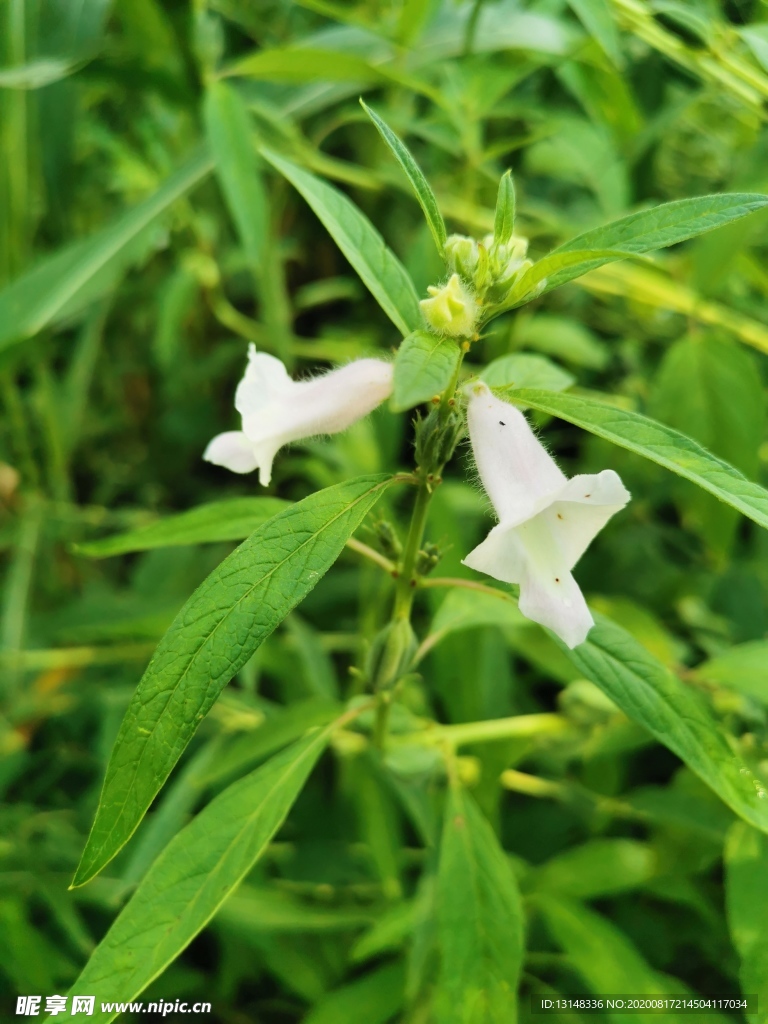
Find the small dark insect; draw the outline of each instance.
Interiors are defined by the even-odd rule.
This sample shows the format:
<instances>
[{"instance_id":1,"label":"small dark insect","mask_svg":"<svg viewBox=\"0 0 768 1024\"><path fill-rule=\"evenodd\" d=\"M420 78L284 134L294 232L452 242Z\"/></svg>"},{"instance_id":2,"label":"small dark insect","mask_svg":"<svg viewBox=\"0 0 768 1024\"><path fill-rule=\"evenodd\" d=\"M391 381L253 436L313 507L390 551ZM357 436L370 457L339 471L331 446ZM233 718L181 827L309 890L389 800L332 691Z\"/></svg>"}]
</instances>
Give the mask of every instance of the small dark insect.
<instances>
[{"instance_id":1,"label":"small dark insect","mask_svg":"<svg viewBox=\"0 0 768 1024\"><path fill-rule=\"evenodd\" d=\"M591 496L591 494L587 494L586 493L585 498L590 498Z\"/></svg>"},{"instance_id":2,"label":"small dark insect","mask_svg":"<svg viewBox=\"0 0 768 1024\"><path fill-rule=\"evenodd\" d=\"M555 582L559 583L560 582L560 578L555 577Z\"/></svg>"},{"instance_id":3,"label":"small dark insect","mask_svg":"<svg viewBox=\"0 0 768 1024\"><path fill-rule=\"evenodd\" d=\"M499 421L499 425L504 426L506 425L503 421Z\"/></svg>"},{"instance_id":4,"label":"small dark insect","mask_svg":"<svg viewBox=\"0 0 768 1024\"><path fill-rule=\"evenodd\" d=\"M562 520L563 518L562 514L558 513L557 516L558 519Z\"/></svg>"}]
</instances>

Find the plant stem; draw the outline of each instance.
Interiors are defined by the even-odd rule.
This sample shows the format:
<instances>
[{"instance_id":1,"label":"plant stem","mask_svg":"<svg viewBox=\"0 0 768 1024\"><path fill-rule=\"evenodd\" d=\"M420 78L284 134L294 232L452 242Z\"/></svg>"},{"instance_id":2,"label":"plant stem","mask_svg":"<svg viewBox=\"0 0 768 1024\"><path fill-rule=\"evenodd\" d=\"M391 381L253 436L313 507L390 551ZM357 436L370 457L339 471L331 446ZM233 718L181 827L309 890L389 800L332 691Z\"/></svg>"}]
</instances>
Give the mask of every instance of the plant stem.
<instances>
[{"instance_id":1,"label":"plant stem","mask_svg":"<svg viewBox=\"0 0 768 1024\"><path fill-rule=\"evenodd\" d=\"M405 619L409 618L416 586L416 580L414 575L416 559L422 543L429 503L432 493L426 481L422 479L419 485L403 555L400 575L397 581L393 614L393 621L398 618Z\"/></svg>"}]
</instances>

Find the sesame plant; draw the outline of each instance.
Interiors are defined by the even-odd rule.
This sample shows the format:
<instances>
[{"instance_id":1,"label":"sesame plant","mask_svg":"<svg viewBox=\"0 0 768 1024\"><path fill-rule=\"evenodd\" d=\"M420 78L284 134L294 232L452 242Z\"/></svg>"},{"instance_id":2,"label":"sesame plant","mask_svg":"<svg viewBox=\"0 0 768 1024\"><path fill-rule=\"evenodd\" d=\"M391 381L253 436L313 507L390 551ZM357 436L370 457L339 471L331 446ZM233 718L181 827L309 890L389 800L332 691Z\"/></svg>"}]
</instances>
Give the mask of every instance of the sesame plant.
<instances>
[{"instance_id":1,"label":"sesame plant","mask_svg":"<svg viewBox=\"0 0 768 1024\"><path fill-rule=\"evenodd\" d=\"M696 16L639 2L559 5L269 3L268 28L246 4L197 4L182 17L148 1L119 16L116 40L145 63L147 105L136 131L149 132L160 103L182 140L201 133L187 161L118 218L27 267L22 246L8 246L0 322L9 446L4 468L8 541L3 664L8 675L5 735L9 883L23 878L27 900L2 903L12 949L53 950L59 931L70 948L38 971L6 966L14 998L43 986L96 1000L94 1019L107 1023L138 998L210 998L215 1020L504 1024L535 1018L536 999L565 999L556 1020L586 1020L580 1001L614 995L718 999L715 1020L768 1021L768 684L764 372L765 218L768 184L759 168L766 89L764 21L738 31L704 3ZM685 165L663 133L681 98L658 99L654 188L628 191L642 177L641 126L625 130L648 52L696 82L695 103L718 102L750 137L734 172ZM88 46L63 69L34 53L8 62L25 80L4 107L10 133L30 90L66 83ZM99 350L110 324L121 367L151 361L158 386L151 398L114 390L114 366ZM72 752L88 786L34 763L35 743ZM137 406L116 428L86 424L100 372L99 409ZM353 139L355 158L325 142L338 131ZM523 122L531 137L503 144L510 123ZM454 138L467 158L463 167L446 164ZM686 98L693 123L718 123ZM100 435L112 438L114 453L98 457ZM62 792L46 809L46 777ZM7 220L6 239L31 238ZM156 424L138 442L135 422ZM88 146L105 145L91 122ZM514 68L494 58L513 49Z\"/></svg>"}]
</instances>

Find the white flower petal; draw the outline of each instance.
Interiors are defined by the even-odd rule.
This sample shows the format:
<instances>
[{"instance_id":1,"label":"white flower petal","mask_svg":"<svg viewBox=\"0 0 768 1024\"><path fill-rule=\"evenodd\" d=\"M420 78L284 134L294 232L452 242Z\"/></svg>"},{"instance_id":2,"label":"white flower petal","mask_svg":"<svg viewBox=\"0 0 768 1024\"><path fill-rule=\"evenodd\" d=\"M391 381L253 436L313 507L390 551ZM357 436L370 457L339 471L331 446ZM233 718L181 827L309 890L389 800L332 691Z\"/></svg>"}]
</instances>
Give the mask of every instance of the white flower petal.
<instances>
[{"instance_id":1,"label":"white flower petal","mask_svg":"<svg viewBox=\"0 0 768 1024\"><path fill-rule=\"evenodd\" d=\"M257 351L254 345L250 343L248 353L248 362L245 373L237 388L235 396L235 408L243 416L256 413L267 406L280 396L290 392L295 385L283 363L277 358L269 354Z\"/></svg>"},{"instance_id":2,"label":"white flower petal","mask_svg":"<svg viewBox=\"0 0 768 1024\"><path fill-rule=\"evenodd\" d=\"M217 435L210 441L203 455L204 460L241 474L251 472L259 466L253 448L244 433L237 431L232 431Z\"/></svg>"},{"instance_id":3,"label":"white flower petal","mask_svg":"<svg viewBox=\"0 0 768 1024\"><path fill-rule=\"evenodd\" d=\"M524 415L513 406L495 397L486 385L480 384L473 388L468 407L468 421L471 444L480 477L501 522L519 522L537 511L545 497L562 489L566 483L566 478L534 434Z\"/></svg>"},{"instance_id":4,"label":"white flower petal","mask_svg":"<svg viewBox=\"0 0 768 1024\"><path fill-rule=\"evenodd\" d=\"M516 527L500 524L492 529L484 541L476 547L463 559L462 564L504 582L511 583L519 583L523 577L526 560L525 552L516 534Z\"/></svg>"},{"instance_id":5,"label":"white flower petal","mask_svg":"<svg viewBox=\"0 0 768 1024\"><path fill-rule=\"evenodd\" d=\"M268 440L277 449L290 442L323 434L333 434L343 430L359 419L368 414L392 393L393 365L374 359L361 359L316 378L292 383L290 389L277 395L269 403L243 415L243 430L253 443L259 445Z\"/></svg>"},{"instance_id":6,"label":"white flower petal","mask_svg":"<svg viewBox=\"0 0 768 1024\"><path fill-rule=\"evenodd\" d=\"M555 500L543 513L557 539L557 544L569 567L573 568L596 535L603 528L613 515L625 507L631 496L616 473L611 470L605 470L598 474L577 476L571 479L557 496Z\"/></svg>"},{"instance_id":7,"label":"white flower petal","mask_svg":"<svg viewBox=\"0 0 768 1024\"><path fill-rule=\"evenodd\" d=\"M393 365L378 359L362 359L313 379L293 382L281 360L264 353L259 353L252 344L249 349L247 370L237 389L235 404L242 417L243 431L226 433L212 440L204 456L207 460L241 473L259 468L261 485L270 483L272 462L278 450L285 444L318 435L337 433L369 413L392 393Z\"/></svg>"},{"instance_id":8,"label":"white flower petal","mask_svg":"<svg viewBox=\"0 0 768 1024\"><path fill-rule=\"evenodd\" d=\"M552 572L545 574L530 563L520 585L519 611L528 618L552 630L571 649L583 642L594 623L582 593L572 574L563 566L555 577Z\"/></svg>"}]
</instances>

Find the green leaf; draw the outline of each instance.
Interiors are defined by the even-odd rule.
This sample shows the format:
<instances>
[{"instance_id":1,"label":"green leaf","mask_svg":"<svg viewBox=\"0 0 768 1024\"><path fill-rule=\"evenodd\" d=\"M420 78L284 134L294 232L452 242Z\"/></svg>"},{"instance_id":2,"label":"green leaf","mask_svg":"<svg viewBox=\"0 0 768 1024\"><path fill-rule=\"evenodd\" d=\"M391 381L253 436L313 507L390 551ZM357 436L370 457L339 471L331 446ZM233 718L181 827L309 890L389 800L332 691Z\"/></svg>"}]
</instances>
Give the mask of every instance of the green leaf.
<instances>
[{"instance_id":1,"label":"green leaf","mask_svg":"<svg viewBox=\"0 0 768 1024\"><path fill-rule=\"evenodd\" d=\"M205 121L209 143L216 162L216 169L230 214L237 227L249 261L256 266L270 255L267 250L269 235L269 210L268 199L260 176L251 123L245 106L237 93L225 83L213 81L207 88L204 106Z\"/></svg>"},{"instance_id":2,"label":"green leaf","mask_svg":"<svg viewBox=\"0 0 768 1024\"><path fill-rule=\"evenodd\" d=\"M614 64L619 67L623 64L618 31L612 17L610 3L606 0L567 0L570 6L585 28L599 44Z\"/></svg>"},{"instance_id":3,"label":"green leaf","mask_svg":"<svg viewBox=\"0 0 768 1024\"><path fill-rule=\"evenodd\" d=\"M516 601L507 593L499 588L498 595L469 588L457 587L448 592L433 619L429 635L435 642L452 632L479 627L493 625L505 628L513 626L524 625L528 622L518 610Z\"/></svg>"},{"instance_id":4,"label":"green leaf","mask_svg":"<svg viewBox=\"0 0 768 1024\"><path fill-rule=\"evenodd\" d=\"M454 340L440 337L423 330L418 330L408 335L401 344L396 355L394 373L394 386L391 407L395 412L400 412L427 401L443 392L449 385L455 373L461 354L459 346Z\"/></svg>"},{"instance_id":5,"label":"green leaf","mask_svg":"<svg viewBox=\"0 0 768 1024\"><path fill-rule=\"evenodd\" d=\"M303 1020L303 1024L370 1024L388 1024L402 1007L405 995L405 972L401 962L388 964L357 979L343 987L324 995Z\"/></svg>"},{"instance_id":6,"label":"green leaf","mask_svg":"<svg viewBox=\"0 0 768 1024\"><path fill-rule=\"evenodd\" d=\"M738 343L710 336L681 339L666 352L649 398L649 412L655 418L681 431L746 475L755 477L759 470L759 449L765 434L765 395L755 358ZM738 523L736 514L711 497L680 484L673 495L685 523L695 529L712 549L722 555L729 553Z\"/></svg>"},{"instance_id":7,"label":"green leaf","mask_svg":"<svg viewBox=\"0 0 768 1024\"><path fill-rule=\"evenodd\" d=\"M659 871L658 860L655 850L650 844L622 838L594 839L566 850L545 862L534 874L534 883L536 890L582 899L594 899L634 889L645 884Z\"/></svg>"},{"instance_id":8,"label":"green leaf","mask_svg":"<svg viewBox=\"0 0 768 1024\"><path fill-rule=\"evenodd\" d=\"M480 378L493 388L505 389L500 397L506 397L506 389L532 388L548 391L562 391L571 387L575 382L575 377L545 357L526 353L515 353L494 359L480 374Z\"/></svg>"},{"instance_id":9,"label":"green leaf","mask_svg":"<svg viewBox=\"0 0 768 1024\"><path fill-rule=\"evenodd\" d=\"M749 480L726 462L709 453L694 441L675 430L640 414L585 397L534 390L508 391L508 398L518 404L533 408L569 422L654 462L691 481L762 526L768 527L768 491Z\"/></svg>"},{"instance_id":10,"label":"green leaf","mask_svg":"<svg viewBox=\"0 0 768 1024\"><path fill-rule=\"evenodd\" d=\"M175 201L189 192L210 172L212 165L207 153L200 153L191 158L152 195L91 237L74 243L45 259L0 292L0 349L30 337L65 315L71 315L96 297L114 278L134 257L132 246L146 228L161 217Z\"/></svg>"},{"instance_id":11,"label":"green leaf","mask_svg":"<svg viewBox=\"0 0 768 1024\"><path fill-rule=\"evenodd\" d=\"M685 985L676 984L653 969L625 935L613 924L601 915L577 903L550 897L536 897L536 906L543 914L549 932L595 995L617 994L652 995L680 993L685 991ZM632 1015L618 1011L607 1011L608 1019L629 1024L635 1019ZM665 1015L665 1020L685 1022L688 1016L670 1011Z\"/></svg>"},{"instance_id":12,"label":"green leaf","mask_svg":"<svg viewBox=\"0 0 768 1024\"><path fill-rule=\"evenodd\" d=\"M560 275L567 274L567 281L580 276L599 265L624 259L630 254L614 248L604 247L598 250L584 249L564 252L558 249L534 263L516 282L508 298L503 304L502 312L524 304L539 296L548 292L563 282Z\"/></svg>"},{"instance_id":13,"label":"green leaf","mask_svg":"<svg viewBox=\"0 0 768 1024\"><path fill-rule=\"evenodd\" d=\"M639 212L578 236L557 248L546 259L577 250L615 250L627 255L636 255L654 251L686 240L752 213L768 205L768 196L752 193L727 193L673 201L650 210ZM596 254L592 261L563 268L548 279L547 291L616 258Z\"/></svg>"},{"instance_id":14,"label":"green leaf","mask_svg":"<svg viewBox=\"0 0 768 1024\"><path fill-rule=\"evenodd\" d=\"M289 507L290 503L278 498L266 496L235 498L204 504L184 512L164 517L143 527L74 546L76 553L93 558L102 558L132 552L165 547L242 540L273 516Z\"/></svg>"},{"instance_id":15,"label":"green leaf","mask_svg":"<svg viewBox=\"0 0 768 1024\"><path fill-rule=\"evenodd\" d=\"M399 163L410 183L423 212L439 253L443 254L446 238L446 228L434 194L422 171L405 145L378 114L369 107L361 98L359 102L378 130L382 138Z\"/></svg>"},{"instance_id":16,"label":"green leaf","mask_svg":"<svg viewBox=\"0 0 768 1024\"><path fill-rule=\"evenodd\" d=\"M629 717L643 726L658 740L680 757L734 812L761 830L768 832L768 794L732 750L704 697L697 691L681 682L673 673L659 662L626 631L600 617L585 642L570 652L569 656L583 676L599 686Z\"/></svg>"},{"instance_id":17,"label":"green leaf","mask_svg":"<svg viewBox=\"0 0 768 1024\"><path fill-rule=\"evenodd\" d=\"M293 82L316 82L320 80L336 82L374 83L382 80L383 74L365 59L354 54L340 51L307 47L287 47L260 50L245 57L228 66L223 73L226 77L245 77L258 80Z\"/></svg>"},{"instance_id":18,"label":"green leaf","mask_svg":"<svg viewBox=\"0 0 768 1024\"><path fill-rule=\"evenodd\" d=\"M0 68L0 88L28 90L32 90L41 88L63 79L75 72L82 62L75 59L53 58L42 58L23 65Z\"/></svg>"},{"instance_id":19,"label":"green leaf","mask_svg":"<svg viewBox=\"0 0 768 1024\"><path fill-rule=\"evenodd\" d=\"M724 854L726 905L730 935L741 960L741 987L744 994L758 994L758 1012L746 1015L751 1024L764 1024L768 1019L768 1008L765 1004L765 994L768 990L768 837L740 822L736 822L728 833Z\"/></svg>"},{"instance_id":20,"label":"green leaf","mask_svg":"<svg viewBox=\"0 0 768 1024\"><path fill-rule=\"evenodd\" d=\"M391 480L380 475L357 478L312 494L264 523L206 579L184 606L161 641L128 708L113 748L95 820L73 884L82 885L100 871L129 839L202 720L226 684L289 613L305 597L335 561L346 542Z\"/></svg>"},{"instance_id":21,"label":"green leaf","mask_svg":"<svg viewBox=\"0 0 768 1024\"><path fill-rule=\"evenodd\" d=\"M452 785L447 796L437 884L438 937L441 959L441 966L435 1000L439 1024L514 1024L517 1017L517 990L523 955L523 915L517 884L508 859L490 826L471 797L458 786Z\"/></svg>"},{"instance_id":22,"label":"green leaf","mask_svg":"<svg viewBox=\"0 0 768 1024\"><path fill-rule=\"evenodd\" d=\"M326 725L341 713L341 706L335 702L314 697L304 700L293 701L289 706L274 708L264 722L253 729L229 737L227 743L219 752L215 761L208 769L200 782L203 787L218 786L252 768L281 749L304 735L310 728Z\"/></svg>"},{"instance_id":23,"label":"green leaf","mask_svg":"<svg viewBox=\"0 0 768 1024\"><path fill-rule=\"evenodd\" d=\"M350 200L336 189L272 151L263 148L265 158L293 184L316 214L384 311L405 337L423 324L417 293L407 272L395 255L387 246L378 232Z\"/></svg>"},{"instance_id":24,"label":"green leaf","mask_svg":"<svg viewBox=\"0 0 768 1024\"><path fill-rule=\"evenodd\" d=\"M514 329L514 345L519 348L532 348L548 356L591 369L603 369L609 361L610 355L607 345L596 337L588 328L575 320L545 313L539 313L529 318L520 318Z\"/></svg>"},{"instance_id":25,"label":"green leaf","mask_svg":"<svg viewBox=\"0 0 768 1024\"><path fill-rule=\"evenodd\" d=\"M285 819L329 739L330 729L306 737L218 795L164 849L91 957L69 995L95 995L96 1010L93 1021L106 1024L118 1015L117 1011L98 1011L101 1001L120 1002L132 1000L164 970L212 918L220 906L253 867Z\"/></svg>"},{"instance_id":26,"label":"green leaf","mask_svg":"<svg viewBox=\"0 0 768 1024\"><path fill-rule=\"evenodd\" d=\"M493 238L496 243L506 244L514 234L516 211L516 201L514 181L510 170L507 170L500 179L495 210Z\"/></svg>"},{"instance_id":27,"label":"green leaf","mask_svg":"<svg viewBox=\"0 0 768 1024\"><path fill-rule=\"evenodd\" d=\"M393 63L381 63L347 52L303 46L290 47L260 50L241 59L226 68L222 73L222 77L243 77L262 81L298 83L307 82L314 84L320 81L345 83L349 82L361 85L397 84L413 92L427 96L439 105L443 102L440 92L421 79L404 71Z\"/></svg>"},{"instance_id":28,"label":"green leaf","mask_svg":"<svg viewBox=\"0 0 768 1024\"><path fill-rule=\"evenodd\" d=\"M748 695L768 705L768 640L756 640L735 646L697 666L694 670L695 675L705 682L718 684Z\"/></svg>"}]
</instances>

